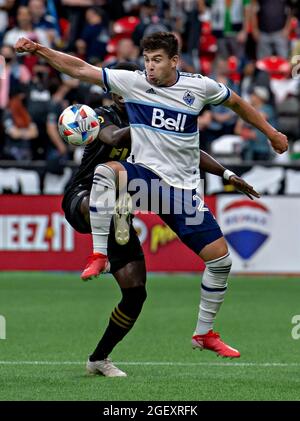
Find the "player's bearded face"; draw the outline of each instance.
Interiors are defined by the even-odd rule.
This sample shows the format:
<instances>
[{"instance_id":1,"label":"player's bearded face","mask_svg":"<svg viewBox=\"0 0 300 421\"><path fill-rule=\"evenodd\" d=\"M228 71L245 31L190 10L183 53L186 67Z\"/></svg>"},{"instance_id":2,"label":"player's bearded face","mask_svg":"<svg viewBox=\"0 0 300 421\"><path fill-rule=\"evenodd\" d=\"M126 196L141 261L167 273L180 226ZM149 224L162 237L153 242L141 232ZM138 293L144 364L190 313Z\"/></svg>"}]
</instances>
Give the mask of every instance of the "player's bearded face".
<instances>
[{"instance_id":1,"label":"player's bearded face","mask_svg":"<svg viewBox=\"0 0 300 421\"><path fill-rule=\"evenodd\" d=\"M176 66L178 61L178 55L170 58L167 54L163 49L152 51L144 51L144 55L145 67L147 75L147 80L152 84L157 86L162 85L167 85L175 83L175 81L173 81L174 77L176 78L174 70L176 70Z\"/></svg>"}]
</instances>

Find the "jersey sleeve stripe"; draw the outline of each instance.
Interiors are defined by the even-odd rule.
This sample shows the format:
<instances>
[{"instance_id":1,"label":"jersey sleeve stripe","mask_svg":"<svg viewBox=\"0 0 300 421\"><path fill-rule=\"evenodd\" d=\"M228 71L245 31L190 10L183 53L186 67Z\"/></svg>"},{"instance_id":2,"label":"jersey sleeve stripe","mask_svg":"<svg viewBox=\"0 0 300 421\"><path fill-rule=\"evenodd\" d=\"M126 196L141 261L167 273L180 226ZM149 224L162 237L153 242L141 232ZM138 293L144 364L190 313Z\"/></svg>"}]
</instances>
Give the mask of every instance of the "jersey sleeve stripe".
<instances>
[{"instance_id":1,"label":"jersey sleeve stripe","mask_svg":"<svg viewBox=\"0 0 300 421\"><path fill-rule=\"evenodd\" d=\"M102 69L102 74L104 86L104 92L110 92L111 89L110 88L108 77L108 75L105 68Z\"/></svg>"},{"instance_id":2,"label":"jersey sleeve stripe","mask_svg":"<svg viewBox=\"0 0 300 421\"><path fill-rule=\"evenodd\" d=\"M166 134L169 136L178 137L178 138L189 137L194 136L198 134L198 131L185 133L172 131L164 129L161 129L150 126L146 124L141 124L138 123L134 124L130 124L130 127L135 128L140 128L152 131L161 133Z\"/></svg>"},{"instance_id":3,"label":"jersey sleeve stripe","mask_svg":"<svg viewBox=\"0 0 300 421\"><path fill-rule=\"evenodd\" d=\"M231 93L230 89L226 86L227 91L225 96L222 100L222 101L216 104L211 104L215 106L216 106L220 105L226 101L228 100L231 95Z\"/></svg>"}]
</instances>

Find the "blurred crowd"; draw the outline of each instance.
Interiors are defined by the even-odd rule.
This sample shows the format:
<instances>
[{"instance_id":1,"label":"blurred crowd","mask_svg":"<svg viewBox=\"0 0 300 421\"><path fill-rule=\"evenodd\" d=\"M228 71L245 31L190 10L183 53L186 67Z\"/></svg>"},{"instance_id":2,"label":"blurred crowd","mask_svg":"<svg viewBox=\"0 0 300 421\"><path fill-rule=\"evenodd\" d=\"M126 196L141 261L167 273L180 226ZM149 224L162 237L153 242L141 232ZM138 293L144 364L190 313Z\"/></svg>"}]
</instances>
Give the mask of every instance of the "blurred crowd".
<instances>
[{"instance_id":1,"label":"blurred crowd","mask_svg":"<svg viewBox=\"0 0 300 421\"><path fill-rule=\"evenodd\" d=\"M58 73L37 57L25 55L16 56L12 47L20 36L25 36L45 45L79 57L97 66L111 66L120 61L136 62L143 70L143 62L139 45L143 36L158 31L167 30L176 33L181 50L180 71L201 73L226 84L254 106L276 127L287 135L291 142L290 159L300 155L300 92L299 88L300 68L300 0L84 0L0 0L0 159L17 160L46 160L53 172L60 171L65 161L74 159L74 149L62 141L57 130L58 117L65 107L73 103L84 103L92 107L110 104L112 99L100 87L92 86ZM201 133L201 147L209 152L228 155L245 161L274 159L267 139L262 133L238 119L232 111L223 106L205 108L199 117L199 126Z\"/></svg>"}]
</instances>

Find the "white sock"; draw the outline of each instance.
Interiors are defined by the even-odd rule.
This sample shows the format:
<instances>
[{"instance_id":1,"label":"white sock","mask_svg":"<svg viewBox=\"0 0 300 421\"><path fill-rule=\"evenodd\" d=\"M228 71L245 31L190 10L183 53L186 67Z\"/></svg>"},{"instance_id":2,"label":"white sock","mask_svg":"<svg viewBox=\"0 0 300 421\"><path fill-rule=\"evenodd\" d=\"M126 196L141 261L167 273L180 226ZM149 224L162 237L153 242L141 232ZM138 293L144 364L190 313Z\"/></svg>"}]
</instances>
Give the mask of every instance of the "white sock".
<instances>
[{"instance_id":1,"label":"white sock","mask_svg":"<svg viewBox=\"0 0 300 421\"><path fill-rule=\"evenodd\" d=\"M231 267L232 262L229 253L220 258L206 262L206 268L203 274L201 289L201 297L197 325L194 334L202 335L207 333L209 330L213 329L213 323L217 313L223 303L225 294L227 289L227 280Z\"/></svg>"},{"instance_id":2,"label":"white sock","mask_svg":"<svg viewBox=\"0 0 300 421\"><path fill-rule=\"evenodd\" d=\"M98 252L107 255L107 249L108 237L110 229L111 219L115 209L116 193L116 176L114 170L105 164L100 164L95 170L90 198L90 221L92 230L93 244L93 248L94 252Z\"/></svg>"}]
</instances>

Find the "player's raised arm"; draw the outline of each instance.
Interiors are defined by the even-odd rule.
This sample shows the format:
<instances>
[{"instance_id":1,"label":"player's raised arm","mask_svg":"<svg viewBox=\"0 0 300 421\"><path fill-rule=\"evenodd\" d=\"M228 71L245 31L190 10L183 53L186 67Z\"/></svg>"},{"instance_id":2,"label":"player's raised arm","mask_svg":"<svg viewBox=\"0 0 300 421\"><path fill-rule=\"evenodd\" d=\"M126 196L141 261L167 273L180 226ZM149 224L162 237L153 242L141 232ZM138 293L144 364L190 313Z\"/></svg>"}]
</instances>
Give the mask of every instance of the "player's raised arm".
<instances>
[{"instance_id":1,"label":"player's raised arm","mask_svg":"<svg viewBox=\"0 0 300 421\"><path fill-rule=\"evenodd\" d=\"M102 79L102 69L94 66L78 58L43 46L29 39L22 37L17 42L15 45L15 51L18 53L30 53L41 57L54 68L59 71L79 80L102 86L104 86Z\"/></svg>"},{"instance_id":2,"label":"player's raised arm","mask_svg":"<svg viewBox=\"0 0 300 421\"><path fill-rule=\"evenodd\" d=\"M286 136L282 133L276 130L273 126L269 124L266 120L257 110L235 93L231 92L230 98L222 104L230 108L235 112L245 121L251 124L262 132L267 136L270 141L273 148L276 152L280 154L288 150L288 140Z\"/></svg>"}]
</instances>

